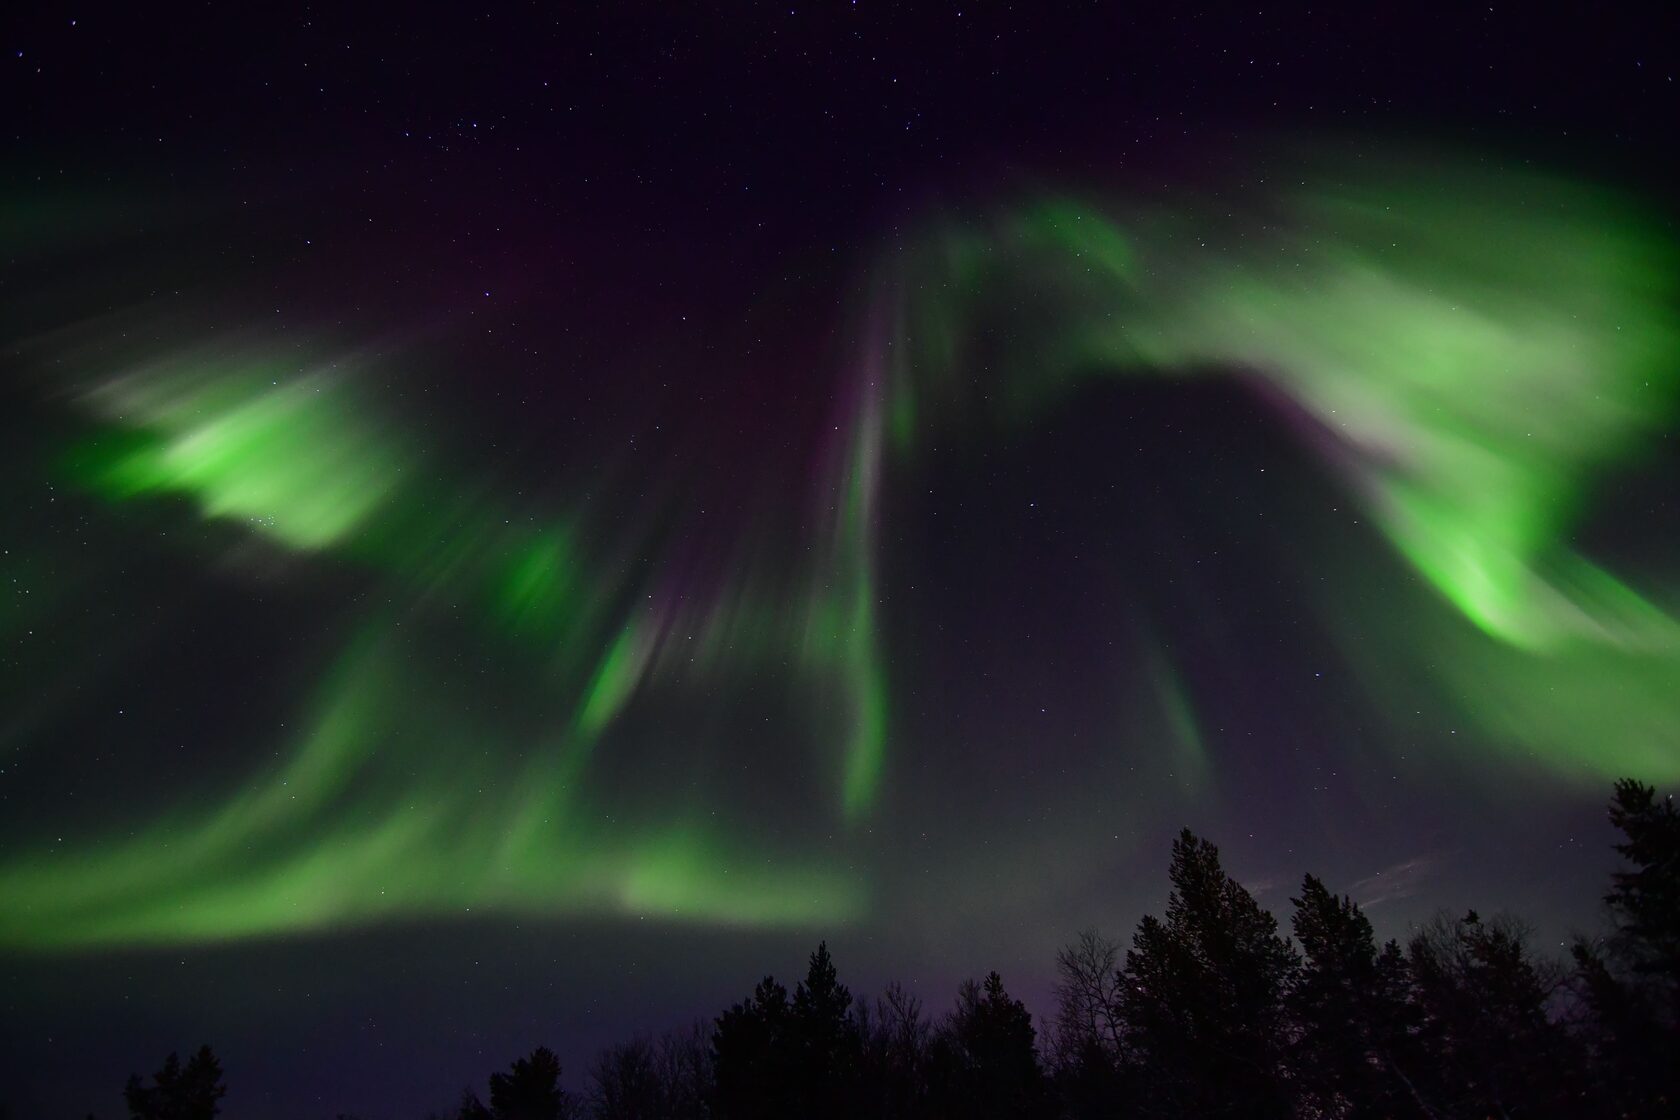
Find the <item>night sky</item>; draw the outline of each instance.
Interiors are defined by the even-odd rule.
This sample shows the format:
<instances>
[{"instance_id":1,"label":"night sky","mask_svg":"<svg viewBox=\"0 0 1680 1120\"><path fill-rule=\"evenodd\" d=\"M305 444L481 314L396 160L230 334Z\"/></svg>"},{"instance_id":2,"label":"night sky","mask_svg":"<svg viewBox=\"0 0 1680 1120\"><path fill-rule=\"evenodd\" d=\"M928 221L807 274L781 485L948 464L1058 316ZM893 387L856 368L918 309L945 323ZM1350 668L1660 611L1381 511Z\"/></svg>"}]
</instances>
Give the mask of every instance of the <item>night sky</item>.
<instances>
[{"instance_id":1,"label":"night sky","mask_svg":"<svg viewBox=\"0 0 1680 1120\"><path fill-rule=\"evenodd\" d=\"M902 978L935 1009L988 968L1045 1013L1056 947L1090 925L1121 936L1165 898L1169 840L1185 824L1221 844L1229 868L1280 915L1305 870L1354 895L1387 937L1443 907L1523 915L1546 948L1595 925L1612 857L1602 810L1613 778L1680 779L1680 235L1675 226L1676 22L1660 5L1248 8L863 4L439 10L21 5L0 31L0 1083L17 1117L119 1115L124 1078L207 1040L224 1060L230 1117L418 1116L539 1043L559 1051L572 1089L600 1045L717 1013L768 971L791 980L820 936L856 992Z\"/></svg>"}]
</instances>

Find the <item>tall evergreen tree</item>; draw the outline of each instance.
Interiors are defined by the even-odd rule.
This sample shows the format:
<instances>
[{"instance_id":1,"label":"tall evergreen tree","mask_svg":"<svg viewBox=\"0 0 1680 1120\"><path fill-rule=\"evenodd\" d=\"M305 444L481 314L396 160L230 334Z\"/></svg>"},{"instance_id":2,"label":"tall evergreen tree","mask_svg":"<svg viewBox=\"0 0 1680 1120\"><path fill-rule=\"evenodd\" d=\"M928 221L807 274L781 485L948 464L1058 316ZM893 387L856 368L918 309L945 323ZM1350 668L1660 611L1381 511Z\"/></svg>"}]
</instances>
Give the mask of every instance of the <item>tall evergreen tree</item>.
<instances>
[{"instance_id":1,"label":"tall evergreen tree","mask_svg":"<svg viewBox=\"0 0 1680 1120\"><path fill-rule=\"evenodd\" d=\"M570 1115L570 1103L566 1093L559 1085L561 1066L557 1056L545 1047L538 1047L528 1057L515 1060L507 1072L492 1074L490 1078L490 1111L495 1120L566 1120Z\"/></svg>"},{"instance_id":2,"label":"tall evergreen tree","mask_svg":"<svg viewBox=\"0 0 1680 1120\"><path fill-rule=\"evenodd\" d=\"M792 1004L797 1069L796 1080L801 1114L814 1119L849 1115L855 1106L861 1041L852 1010L852 999L849 989L839 982L837 972L824 940L810 956L806 979L797 985Z\"/></svg>"},{"instance_id":3,"label":"tall evergreen tree","mask_svg":"<svg viewBox=\"0 0 1680 1120\"><path fill-rule=\"evenodd\" d=\"M1614 847L1633 867L1615 873L1606 900L1616 920L1618 933L1627 941L1633 970L1649 977L1664 990L1671 1003L1670 1014L1680 1019L1680 961L1680 814L1671 797L1658 799L1653 788L1631 780L1617 781L1609 819L1625 838Z\"/></svg>"},{"instance_id":4,"label":"tall evergreen tree","mask_svg":"<svg viewBox=\"0 0 1680 1120\"><path fill-rule=\"evenodd\" d=\"M749 998L731 1007L718 1018L712 1041L714 1073L713 1112L720 1120L772 1120L793 1114L797 1104L797 1046L793 1014L785 987L767 975Z\"/></svg>"},{"instance_id":5,"label":"tall evergreen tree","mask_svg":"<svg viewBox=\"0 0 1680 1120\"><path fill-rule=\"evenodd\" d=\"M934 1045L930 1063L933 1067L931 1114L941 1117L970 1117L980 1120L1025 1120L1048 1115L1052 1101L1036 1047L1036 1032L1025 1005L1008 994L995 970L979 985L970 980L961 987L957 1005Z\"/></svg>"},{"instance_id":6,"label":"tall evergreen tree","mask_svg":"<svg viewBox=\"0 0 1680 1120\"><path fill-rule=\"evenodd\" d=\"M1586 1034L1593 1055L1595 1080L1613 1098L1617 1114L1625 1117L1669 1116L1680 1104L1680 1069L1673 1056L1680 1048L1680 865L1680 817L1671 798L1657 799L1654 789L1629 779L1616 782L1608 818L1624 837L1614 848L1632 867L1613 874L1611 891L1604 897L1614 926L1609 936L1596 942L1578 940L1573 949L1577 984L1591 1017Z\"/></svg>"},{"instance_id":7,"label":"tall evergreen tree","mask_svg":"<svg viewBox=\"0 0 1680 1120\"><path fill-rule=\"evenodd\" d=\"M1123 970L1126 1037L1143 1070L1139 1080L1147 1094L1145 1106L1160 1114L1235 1117L1284 1117L1292 1112L1288 1082L1282 1073L1285 1023L1282 999L1297 965L1290 942L1278 935L1276 919L1222 869L1217 848L1185 829L1174 843L1170 876L1172 886L1165 923L1148 915L1139 924Z\"/></svg>"},{"instance_id":8,"label":"tall evergreen tree","mask_svg":"<svg viewBox=\"0 0 1680 1120\"><path fill-rule=\"evenodd\" d=\"M183 1067L176 1053L169 1054L163 1065L154 1075L152 1086L145 1086L138 1075L131 1076L125 1088L125 1100L133 1120L213 1120L220 1110L220 1102L226 1093L219 1062L208 1045L203 1045Z\"/></svg>"},{"instance_id":9,"label":"tall evergreen tree","mask_svg":"<svg viewBox=\"0 0 1680 1120\"><path fill-rule=\"evenodd\" d=\"M1416 1115L1424 1110L1410 1092L1407 1073L1410 1009L1407 1000L1409 975L1398 945L1390 941L1379 955L1371 923L1351 898L1334 896L1315 876L1305 876L1291 925L1304 959L1286 1001L1293 1027L1290 1066L1306 1114L1325 1117L1372 1118Z\"/></svg>"}]
</instances>

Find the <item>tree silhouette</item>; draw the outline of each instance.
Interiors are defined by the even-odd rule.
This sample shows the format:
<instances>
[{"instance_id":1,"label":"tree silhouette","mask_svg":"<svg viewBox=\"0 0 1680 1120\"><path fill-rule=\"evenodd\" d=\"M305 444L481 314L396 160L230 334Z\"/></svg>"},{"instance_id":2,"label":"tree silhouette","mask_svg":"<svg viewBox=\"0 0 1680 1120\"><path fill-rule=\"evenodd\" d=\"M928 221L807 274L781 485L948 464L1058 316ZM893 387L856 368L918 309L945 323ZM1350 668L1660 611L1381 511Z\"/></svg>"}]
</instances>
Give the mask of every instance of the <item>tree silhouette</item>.
<instances>
[{"instance_id":1,"label":"tree silhouette","mask_svg":"<svg viewBox=\"0 0 1680 1120\"><path fill-rule=\"evenodd\" d=\"M1122 993L1119 971L1122 946L1094 929L1078 933L1076 940L1058 951L1056 965L1058 979L1055 988L1058 1011L1052 1046L1060 1064L1091 1048L1108 1053L1117 1063L1124 1047Z\"/></svg>"},{"instance_id":2,"label":"tree silhouette","mask_svg":"<svg viewBox=\"0 0 1680 1120\"><path fill-rule=\"evenodd\" d=\"M507 1073L493 1074L490 1078L490 1111L497 1120L563 1120L570 1114L569 1099L559 1084L561 1065L556 1055L545 1047L538 1047L528 1057L516 1060Z\"/></svg>"},{"instance_id":3,"label":"tree silhouette","mask_svg":"<svg viewBox=\"0 0 1680 1120\"><path fill-rule=\"evenodd\" d=\"M1026 1007L1008 994L995 970L979 985L967 980L960 989L957 1004L933 1047L931 1092L935 1115L982 1118L1030 1118L1046 1115L1051 1102L1036 1047L1036 1033Z\"/></svg>"},{"instance_id":4,"label":"tree silhouette","mask_svg":"<svg viewBox=\"0 0 1680 1120\"><path fill-rule=\"evenodd\" d=\"M1172 886L1165 923L1149 915L1140 922L1122 974L1127 1039L1148 1075L1144 1078L1150 1106L1165 1113L1279 1118L1291 1112L1287 1079L1282 1074L1285 1025L1282 998L1297 965L1290 943L1278 936L1276 919L1222 869L1216 847L1185 829L1174 843L1170 873Z\"/></svg>"},{"instance_id":5,"label":"tree silhouette","mask_svg":"<svg viewBox=\"0 0 1680 1120\"><path fill-rule=\"evenodd\" d=\"M1680 1072L1676 1072L1674 1056L1679 1039L1663 1023L1659 1002L1646 985L1612 971L1602 946L1579 940L1571 948L1576 967L1575 981L1587 1016L1578 1026L1591 1066L1591 1081L1600 1088L1607 1104L1606 1114L1628 1119L1671 1116L1680 1097Z\"/></svg>"},{"instance_id":6,"label":"tree silhouette","mask_svg":"<svg viewBox=\"0 0 1680 1120\"><path fill-rule=\"evenodd\" d=\"M873 1005L859 999L857 1006L857 1019L862 1048L859 1111L882 1120L905 1120L926 1115L928 1066L931 1024L923 1012L920 1000L896 983L891 983Z\"/></svg>"},{"instance_id":7,"label":"tree silhouette","mask_svg":"<svg viewBox=\"0 0 1680 1120\"><path fill-rule=\"evenodd\" d=\"M1399 946L1391 940L1379 954L1371 924L1351 898L1334 896L1315 876L1305 875L1291 925L1304 959L1285 1003L1294 1027L1290 1066L1307 1112L1316 1115L1371 1119L1422 1112L1404 1070L1412 1064L1409 1043L1413 1016L1408 1002L1409 972Z\"/></svg>"},{"instance_id":8,"label":"tree silhouette","mask_svg":"<svg viewBox=\"0 0 1680 1120\"><path fill-rule=\"evenodd\" d=\"M1617 932L1628 942L1633 970L1651 977L1669 995L1671 1018L1680 1010L1672 1003L1680 993L1680 816L1671 797L1657 801L1654 788L1626 779L1617 782L1609 815L1612 823L1625 837L1614 849L1634 867L1614 873L1606 900L1617 923Z\"/></svg>"},{"instance_id":9,"label":"tree silhouette","mask_svg":"<svg viewBox=\"0 0 1680 1120\"><path fill-rule=\"evenodd\" d=\"M669 1032L661 1037L658 1049L658 1063L665 1101L666 1120L704 1120L710 1115L709 1104L714 1095L714 1069L709 1030L703 1022L696 1022L684 1029Z\"/></svg>"},{"instance_id":10,"label":"tree silhouette","mask_svg":"<svg viewBox=\"0 0 1680 1120\"><path fill-rule=\"evenodd\" d=\"M1293 903L1292 942L1280 936L1276 919L1223 870L1216 847L1184 829L1173 845L1166 917L1144 916L1128 951L1090 930L1058 952L1052 1080L1041 1063L1033 1018L995 972L961 985L954 1009L935 1027L916 998L896 983L875 1001L854 1000L823 941L792 994L770 976L710 1024L608 1047L591 1064L587 1114L595 1120L830 1120L860 1116L889 1120L1110 1120L1127 1115L1245 1120L1457 1120L1597 1117L1644 1120L1673 1116L1680 1091L1679 928L1680 814L1648 786L1617 782L1609 816L1624 837L1615 847L1630 866L1615 873L1605 899L1613 925L1606 938L1576 942L1571 989L1559 964L1532 954L1522 925L1505 918L1437 916L1401 947L1393 940L1379 948L1370 922L1358 905L1307 874ZM453 1115L458 1120L571 1120L557 1056L540 1047L489 1078L489 1104L467 1089ZM132 1076L124 1090L132 1120L213 1120L225 1093L218 1060L207 1045L184 1064L171 1053L148 1085Z\"/></svg>"},{"instance_id":11,"label":"tree silhouette","mask_svg":"<svg viewBox=\"0 0 1680 1120\"><path fill-rule=\"evenodd\" d=\"M1428 1061L1418 1080L1421 1096L1447 1115L1542 1116L1580 1116L1584 1108L1579 1056L1563 1030L1548 1014L1548 1003L1560 982L1555 969L1531 957L1524 928L1508 918L1484 921L1472 910L1459 920L1439 916L1410 941L1408 959L1420 1023L1419 1040Z\"/></svg>"},{"instance_id":12,"label":"tree silhouette","mask_svg":"<svg viewBox=\"0 0 1680 1120\"><path fill-rule=\"evenodd\" d=\"M220 1110L220 1102L226 1093L219 1062L208 1045L203 1045L183 1067L176 1053L170 1053L162 1066L153 1076L153 1085L145 1087L139 1075L131 1075L123 1094L132 1120L212 1120Z\"/></svg>"},{"instance_id":13,"label":"tree silhouette","mask_svg":"<svg viewBox=\"0 0 1680 1120\"><path fill-rule=\"evenodd\" d=\"M716 1089L713 1102L720 1117L738 1118L798 1115L815 1119L851 1115L857 1093L862 1048L849 990L840 982L825 941L810 956L807 974L790 1002L785 989L768 976L751 997L720 1016L714 1039Z\"/></svg>"},{"instance_id":14,"label":"tree silhouette","mask_svg":"<svg viewBox=\"0 0 1680 1120\"><path fill-rule=\"evenodd\" d=\"M852 1012L852 992L841 982L828 951L828 942L818 942L804 978L793 994L793 1017L800 1047L800 1087L805 1117L849 1117L857 1107L858 1073L865 1045Z\"/></svg>"},{"instance_id":15,"label":"tree silhouette","mask_svg":"<svg viewBox=\"0 0 1680 1120\"><path fill-rule=\"evenodd\" d=\"M1122 948L1119 942L1088 929L1057 952L1057 1017L1050 1050L1063 1109L1071 1120L1112 1116L1123 1110L1128 1095L1124 1010L1119 966Z\"/></svg>"},{"instance_id":16,"label":"tree silhouette","mask_svg":"<svg viewBox=\"0 0 1680 1120\"><path fill-rule=\"evenodd\" d=\"M852 999L849 989L840 983L825 941L810 956L806 979L797 986L793 1001L795 1036L798 1044L797 1077L802 1115L814 1118L848 1116L854 1110L862 1042L852 1011Z\"/></svg>"},{"instance_id":17,"label":"tree silhouette","mask_svg":"<svg viewBox=\"0 0 1680 1120\"><path fill-rule=\"evenodd\" d=\"M1653 788L1624 779L1614 789L1608 817L1625 838L1614 847L1633 867L1613 874L1611 891L1604 897L1613 926L1610 936L1595 943L1580 938L1572 948L1577 984L1590 1015L1586 1038L1593 1057L1595 1080L1615 1101L1618 1114L1630 1117L1669 1116L1680 1099L1680 1076L1673 1056L1680 1047L1680 981L1676 961L1680 928L1680 819L1670 798L1658 800Z\"/></svg>"},{"instance_id":18,"label":"tree silhouette","mask_svg":"<svg viewBox=\"0 0 1680 1120\"><path fill-rule=\"evenodd\" d=\"M464 1088L462 1094L461 1100L456 1113L456 1120L493 1120L490 1110L486 1108L477 1095L469 1088Z\"/></svg>"},{"instance_id":19,"label":"tree silhouette","mask_svg":"<svg viewBox=\"0 0 1680 1120\"><path fill-rule=\"evenodd\" d=\"M714 1077L713 1111L722 1120L766 1120L790 1114L795 1103L796 1051L793 1016L786 989L772 977L766 975L750 997L720 1015L713 1037Z\"/></svg>"},{"instance_id":20,"label":"tree silhouette","mask_svg":"<svg viewBox=\"0 0 1680 1120\"><path fill-rule=\"evenodd\" d=\"M627 1042L609 1046L591 1064L589 1074L592 1084L589 1100L589 1111L594 1120L659 1120L669 1114L669 1106L657 1050L652 1042L637 1035Z\"/></svg>"},{"instance_id":21,"label":"tree silhouette","mask_svg":"<svg viewBox=\"0 0 1680 1120\"><path fill-rule=\"evenodd\" d=\"M569 1120L572 1115L571 1101L559 1083L561 1066L557 1056L545 1047L537 1047L528 1057L515 1060L506 1073L494 1073L489 1077L490 1103L488 1109L470 1089L464 1091L457 1115L458 1120Z\"/></svg>"}]
</instances>

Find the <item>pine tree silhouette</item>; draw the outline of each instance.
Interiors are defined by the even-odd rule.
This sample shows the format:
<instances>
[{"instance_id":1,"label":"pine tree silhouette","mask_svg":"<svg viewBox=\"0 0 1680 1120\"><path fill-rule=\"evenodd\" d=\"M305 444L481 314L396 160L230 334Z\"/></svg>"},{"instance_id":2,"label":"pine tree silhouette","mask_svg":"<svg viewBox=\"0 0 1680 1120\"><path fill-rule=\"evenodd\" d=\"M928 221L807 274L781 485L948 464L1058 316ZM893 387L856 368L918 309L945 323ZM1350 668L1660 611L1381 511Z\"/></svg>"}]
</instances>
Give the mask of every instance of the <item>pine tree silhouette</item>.
<instances>
[{"instance_id":1,"label":"pine tree silhouette","mask_svg":"<svg viewBox=\"0 0 1680 1120\"><path fill-rule=\"evenodd\" d=\"M1614 1102L1618 1116L1645 1118L1671 1115L1680 1102L1680 1073L1673 1055L1680 1050L1680 977L1676 960L1680 928L1680 818L1670 798L1658 799L1653 788L1625 778L1615 784L1608 817L1624 837L1614 848L1633 868L1613 873L1611 891L1604 897L1614 926L1609 936L1596 942L1579 939L1572 948L1577 987L1590 1014L1587 1042L1592 1054L1595 1081Z\"/></svg>"},{"instance_id":2,"label":"pine tree silhouette","mask_svg":"<svg viewBox=\"0 0 1680 1120\"><path fill-rule=\"evenodd\" d=\"M131 1076L125 1088L124 1097L133 1120L212 1120L220 1110L220 1102L226 1093L219 1062L208 1045L203 1045L183 1067L176 1053L170 1053L161 1068L154 1074L152 1086L145 1086L138 1074Z\"/></svg>"},{"instance_id":3,"label":"pine tree silhouette","mask_svg":"<svg viewBox=\"0 0 1680 1120\"><path fill-rule=\"evenodd\" d=\"M837 1118L851 1115L856 1106L858 1072L861 1058L861 1039L852 1011L852 998L849 990L840 980L824 940L810 956L806 979L797 986L792 1003L795 1035L798 1050L796 1079L799 1112L813 1120L829 1117Z\"/></svg>"},{"instance_id":4,"label":"pine tree silhouette","mask_svg":"<svg viewBox=\"0 0 1680 1120\"><path fill-rule=\"evenodd\" d=\"M570 1120L573 1112L570 1098L560 1085L561 1066L557 1056L545 1047L537 1047L529 1056L514 1061L507 1072L494 1073L489 1077L490 1103L488 1108L470 1088L464 1090L456 1114L457 1120Z\"/></svg>"},{"instance_id":5,"label":"pine tree silhouette","mask_svg":"<svg viewBox=\"0 0 1680 1120\"><path fill-rule=\"evenodd\" d=\"M1648 975L1667 990L1671 1000L1680 999L1680 816L1671 797L1657 800L1654 789L1629 779L1616 783L1609 819L1625 837L1614 849L1634 867L1614 874L1606 901L1616 919L1619 931L1631 944L1634 970ZM1680 1005L1670 1009L1680 1019Z\"/></svg>"},{"instance_id":6,"label":"pine tree silhouette","mask_svg":"<svg viewBox=\"0 0 1680 1120\"><path fill-rule=\"evenodd\" d=\"M1174 844L1170 874L1172 886L1165 923L1149 915L1140 922L1123 971L1127 1036L1147 1074L1140 1078L1152 1108L1171 1114L1266 1118L1291 1115L1288 1080L1282 1075L1285 1022L1282 998L1294 975L1297 957L1289 943L1278 935L1276 919L1222 869L1217 848L1185 829Z\"/></svg>"},{"instance_id":7,"label":"pine tree silhouette","mask_svg":"<svg viewBox=\"0 0 1680 1120\"><path fill-rule=\"evenodd\" d=\"M1008 994L995 970L979 986L970 980L960 988L958 1002L941 1036L935 1041L932 1059L934 1114L996 1120L1046 1116L1052 1101L1036 1048L1036 1032L1026 1007Z\"/></svg>"},{"instance_id":8,"label":"pine tree silhouette","mask_svg":"<svg viewBox=\"0 0 1680 1120\"><path fill-rule=\"evenodd\" d=\"M490 1078L490 1111L496 1120L566 1120L570 1113L569 1100L559 1084L561 1066L556 1054L544 1047L538 1047L528 1057L515 1060L508 1072L492 1074Z\"/></svg>"},{"instance_id":9,"label":"pine tree silhouette","mask_svg":"<svg viewBox=\"0 0 1680 1120\"><path fill-rule=\"evenodd\" d=\"M1286 1002L1294 1028L1289 1065L1306 1109L1314 1114L1362 1120L1417 1113L1419 1104L1410 1091L1405 1070L1413 1058L1408 1049L1412 1015L1408 1002L1409 974L1403 954L1392 940L1378 953L1371 924L1351 898L1334 896L1315 876L1305 875L1291 925L1304 959Z\"/></svg>"},{"instance_id":10,"label":"pine tree silhouette","mask_svg":"<svg viewBox=\"0 0 1680 1120\"><path fill-rule=\"evenodd\" d=\"M719 1017L713 1036L714 1085L713 1112L721 1120L770 1120L791 1114L796 1102L797 1048L792 1010L786 988L767 975L750 997L727 1010Z\"/></svg>"}]
</instances>

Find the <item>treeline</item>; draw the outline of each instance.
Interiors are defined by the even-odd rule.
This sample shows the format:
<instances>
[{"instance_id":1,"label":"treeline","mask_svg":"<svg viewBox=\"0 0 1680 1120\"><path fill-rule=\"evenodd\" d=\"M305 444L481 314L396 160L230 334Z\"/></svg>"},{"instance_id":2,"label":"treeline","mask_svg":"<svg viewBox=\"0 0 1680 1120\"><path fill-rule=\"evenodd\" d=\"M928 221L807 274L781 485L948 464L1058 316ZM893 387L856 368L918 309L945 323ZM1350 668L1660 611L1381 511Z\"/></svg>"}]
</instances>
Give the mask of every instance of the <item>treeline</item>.
<instances>
[{"instance_id":1,"label":"treeline","mask_svg":"<svg viewBox=\"0 0 1680 1120\"><path fill-rule=\"evenodd\" d=\"M936 1015L896 984L873 1000L853 998L822 943L792 992L771 976L709 1024L610 1046L590 1064L582 1093L563 1090L559 1059L542 1048L489 1078L487 1100L469 1089L457 1106L432 1120L761 1120L879 1117L885 1120L1090 1120L1128 1117L1329 1118L1650 1118L1680 1115L1680 813L1648 786L1618 782L1609 811L1627 867L1611 878L1606 933L1575 944L1568 962L1539 956L1518 922L1477 916L1439 917L1408 940L1379 945L1361 908L1308 874L1292 902L1291 935L1222 867L1216 847L1185 829L1173 846L1165 916L1142 918L1127 948L1096 932L1085 932L1058 953L1057 1013L1042 1031L996 973L961 985L953 1007ZM207 1047L183 1067L173 1056L150 1087L133 1078L126 1097L134 1120L211 1120L222 1096L221 1072Z\"/></svg>"}]
</instances>

